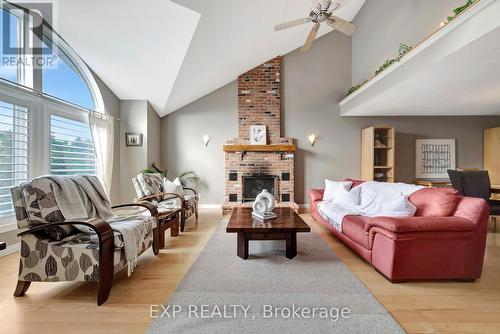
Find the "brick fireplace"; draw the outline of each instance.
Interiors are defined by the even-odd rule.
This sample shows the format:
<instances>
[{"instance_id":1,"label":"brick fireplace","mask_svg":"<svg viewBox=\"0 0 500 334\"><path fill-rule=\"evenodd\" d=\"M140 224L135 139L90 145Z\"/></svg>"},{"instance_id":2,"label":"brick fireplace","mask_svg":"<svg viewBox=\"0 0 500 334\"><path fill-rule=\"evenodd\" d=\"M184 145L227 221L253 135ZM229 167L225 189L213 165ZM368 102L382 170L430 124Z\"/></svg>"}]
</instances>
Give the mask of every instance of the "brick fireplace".
<instances>
[{"instance_id":1,"label":"brick fireplace","mask_svg":"<svg viewBox=\"0 0 500 334\"><path fill-rule=\"evenodd\" d=\"M281 138L281 70L281 57L277 57L243 74L238 77L238 137L226 140L224 147L225 155L225 200L223 206L223 213L230 213L234 207L243 206L251 206L251 202L257 193L262 189L272 187L268 191L274 194L278 206L286 206L298 211L298 206L294 201L294 190L295 172L294 168L295 148L293 138ZM266 127L267 135L266 145L250 145L250 128L254 125L261 125Z\"/></svg>"}]
</instances>

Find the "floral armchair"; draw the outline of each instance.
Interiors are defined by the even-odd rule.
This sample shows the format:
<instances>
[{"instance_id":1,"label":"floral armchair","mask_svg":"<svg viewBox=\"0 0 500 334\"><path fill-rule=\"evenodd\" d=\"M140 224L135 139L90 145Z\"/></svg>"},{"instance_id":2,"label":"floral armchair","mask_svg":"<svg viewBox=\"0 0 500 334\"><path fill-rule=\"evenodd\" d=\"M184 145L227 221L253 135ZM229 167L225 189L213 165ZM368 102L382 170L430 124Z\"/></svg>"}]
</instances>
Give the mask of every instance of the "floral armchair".
<instances>
[{"instance_id":1,"label":"floral armchair","mask_svg":"<svg viewBox=\"0 0 500 334\"><path fill-rule=\"evenodd\" d=\"M110 224L98 218L81 220L66 220L58 206L53 191L53 184L49 177L42 177L37 179L36 186L32 181L23 183L11 189L11 193L14 205L18 228L23 230L19 235L21 239L21 246L18 281L14 296L18 297L24 295L32 282L50 282L73 281L98 282L98 291L97 304L102 305L108 298L111 288L114 274L127 267L122 234L111 228ZM158 212L155 206L148 202L132 203L112 207L113 209L125 207L144 207L149 211L149 215L135 216L134 221L141 220L146 223L147 233L143 240L137 241L141 246L139 250L141 254L152 246L155 254L159 253L157 218ZM93 232L83 232L74 226L88 226Z\"/></svg>"},{"instance_id":2,"label":"floral armchair","mask_svg":"<svg viewBox=\"0 0 500 334\"><path fill-rule=\"evenodd\" d=\"M166 192L164 186L166 179L159 173L142 173L131 179L139 201L147 201L152 203L157 206L160 216L165 213L181 209L181 231L183 232L185 228L185 224L188 219L193 216L198 220L198 204L199 198L198 194L194 189L180 186L182 188L181 192Z\"/></svg>"}]
</instances>

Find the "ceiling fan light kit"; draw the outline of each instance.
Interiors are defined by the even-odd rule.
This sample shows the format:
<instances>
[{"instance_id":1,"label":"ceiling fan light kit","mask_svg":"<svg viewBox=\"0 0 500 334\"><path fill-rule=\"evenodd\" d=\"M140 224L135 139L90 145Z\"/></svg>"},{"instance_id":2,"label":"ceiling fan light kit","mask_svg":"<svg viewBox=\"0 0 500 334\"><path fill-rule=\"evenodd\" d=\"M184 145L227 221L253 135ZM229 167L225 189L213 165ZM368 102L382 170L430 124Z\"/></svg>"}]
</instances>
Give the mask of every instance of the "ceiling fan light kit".
<instances>
[{"instance_id":1,"label":"ceiling fan light kit","mask_svg":"<svg viewBox=\"0 0 500 334\"><path fill-rule=\"evenodd\" d=\"M312 7L308 17L298 19L279 24L274 27L275 31L279 31L285 29L311 22L314 24L308 36L304 45L301 49L301 53L309 50L313 43L319 30L321 23L325 22L335 30L337 30L346 35L350 36L356 31L356 26L352 23L333 15L334 12L342 6L342 1L325 0L318 3Z\"/></svg>"}]
</instances>

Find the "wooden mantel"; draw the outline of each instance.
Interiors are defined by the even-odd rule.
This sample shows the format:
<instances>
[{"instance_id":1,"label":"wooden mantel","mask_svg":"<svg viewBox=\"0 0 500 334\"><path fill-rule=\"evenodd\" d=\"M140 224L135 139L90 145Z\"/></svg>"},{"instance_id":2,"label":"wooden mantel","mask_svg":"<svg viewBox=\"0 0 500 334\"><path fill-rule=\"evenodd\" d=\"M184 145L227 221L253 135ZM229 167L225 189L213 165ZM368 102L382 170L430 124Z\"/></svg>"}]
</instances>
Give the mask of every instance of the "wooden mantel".
<instances>
[{"instance_id":1,"label":"wooden mantel","mask_svg":"<svg viewBox=\"0 0 500 334\"><path fill-rule=\"evenodd\" d=\"M277 145L224 145L222 149L226 152L296 152L296 145L280 144Z\"/></svg>"}]
</instances>

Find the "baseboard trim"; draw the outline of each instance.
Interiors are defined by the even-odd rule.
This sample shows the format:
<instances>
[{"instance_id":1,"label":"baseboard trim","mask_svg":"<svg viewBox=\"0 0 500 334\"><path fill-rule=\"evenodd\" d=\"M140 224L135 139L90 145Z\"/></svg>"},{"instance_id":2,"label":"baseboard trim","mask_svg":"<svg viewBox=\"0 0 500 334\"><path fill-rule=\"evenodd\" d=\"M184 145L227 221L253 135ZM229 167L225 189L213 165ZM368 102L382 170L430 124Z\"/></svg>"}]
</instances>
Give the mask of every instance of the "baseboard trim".
<instances>
[{"instance_id":1,"label":"baseboard trim","mask_svg":"<svg viewBox=\"0 0 500 334\"><path fill-rule=\"evenodd\" d=\"M202 209L222 209L222 205L220 204L199 204L199 208ZM310 206L308 205L310 204L299 204L299 208L308 210Z\"/></svg>"},{"instance_id":2,"label":"baseboard trim","mask_svg":"<svg viewBox=\"0 0 500 334\"><path fill-rule=\"evenodd\" d=\"M6 256L21 250L21 244L19 241L18 243L7 246L8 247L4 250L0 251L0 257Z\"/></svg>"},{"instance_id":3,"label":"baseboard trim","mask_svg":"<svg viewBox=\"0 0 500 334\"><path fill-rule=\"evenodd\" d=\"M222 209L222 205L220 204L199 204L199 208L202 209Z\"/></svg>"}]
</instances>

